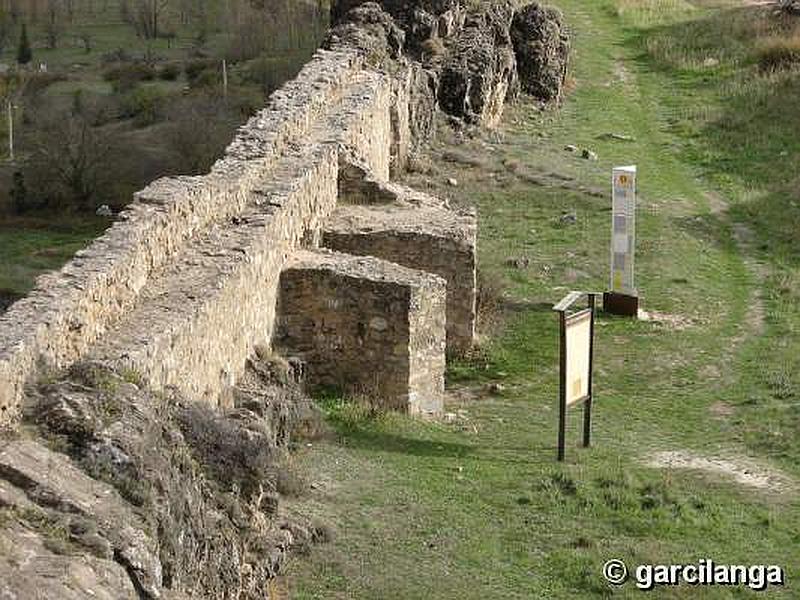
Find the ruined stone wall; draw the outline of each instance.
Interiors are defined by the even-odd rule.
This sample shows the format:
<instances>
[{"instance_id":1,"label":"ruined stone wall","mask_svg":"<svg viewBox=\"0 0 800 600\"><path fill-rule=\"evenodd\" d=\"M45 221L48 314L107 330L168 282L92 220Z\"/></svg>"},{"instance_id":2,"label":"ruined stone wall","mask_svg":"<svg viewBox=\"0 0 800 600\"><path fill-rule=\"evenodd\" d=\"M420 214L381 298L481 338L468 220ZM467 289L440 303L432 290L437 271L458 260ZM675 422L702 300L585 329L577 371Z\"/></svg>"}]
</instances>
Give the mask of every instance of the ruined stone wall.
<instances>
[{"instance_id":1,"label":"ruined stone wall","mask_svg":"<svg viewBox=\"0 0 800 600\"><path fill-rule=\"evenodd\" d=\"M340 171L339 194L340 205L325 224L322 244L327 248L351 254L377 257L409 267L437 274L447 281L447 346L449 354L462 354L473 345L475 334L476 314L475 291L477 284L477 228L474 210L468 209L452 210L446 201L395 183L385 183L366 178L357 165L349 164Z\"/></svg>"},{"instance_id":2,"label":"ruined stone wall","mask_svg":"<svg viewBox=\"0 0 800 600\"><path fill-rule=\"evenodd\" d=\"M279 308L280 317L276 339L277 349L284 355L300 358L305 364L309 383L319 386L329 386L368 398L382 408L406 411L412 414L438 414L441 410L443 390L445 327L444 317L445 283L435 275L409 269L376 258L326 252L305 252L297 255L281 277Z\"/></svg>"},{"instance_id":3,"label":"ruined stone wall","mask_svg":"<svg viewBox=\"0 0 800 600\"><path fill-rule=\"evenodd\" d=\"M286 261L303 240L317 238L323 220L336 204L338 163L333 146L322 146L312 155L301 154L290 167L275 174L276 179L258 189L259 205L254 205L237 216L238 227L220 225L212 228L177 257L176 261L146 289L141 302L92 350L93 357L136 371L155 387L176 386L188 396L214 402L235 383L255 345L269 345L273 330L278 277Z\"/></svg>"},{"instance_id":4,"label":"ruined stone wall","mask_svg":"<svg viewBox=\"0 0 800 600\"><path fill-rule=\"evenodd\" d=\"M451 211L444 202L390 184L390 174L404 166L407 153L420 142L433 113L429 73L417 62L405 59L382 65L372 63L368 52L345 45L335 50L320 50L295 79L273 94L268 106L248 121L207 176L162 178L135 195L135 200L108 231L58 272L42 277L33 293L0 317L0 424L15 420L26 383L47 370L64 368L85 357L137 373L152 387L176 386L186 397L224 404L256 346L269 349L274 336L280 274L300 249L319 246L325 232L330 246L378 261L365 263L383 273L400 269L408 297L397 305L407 332L389 343L402 365L382 357L359 354L360 368L355 369L344 355L320 354L328 364L318 370L379 373L386 379L384 404L413 412L440 411L445 349L433 332L446 328L448 347L460 351L470 347L474 334L475 263L475 216ZM355 198L373 211L348 231L346 205ZM432 293L425 277L443 276L447 291ZM347 276L371 285L373 273L361 272ZM354 309L377 314L376 306L356 304ZM286 315L297 309L288 300L281 303ZM391 285L384 290L390 297L400 292ZM342 277L334 265L326 277ZM354 315L360 324L366 315Z\"/></svg>"},{"instance_id":5,"label":"ruined stone wall","mask_svg":"<svg viewBox=\"0 0 800 600\"><path fill-rule=\"evenodd\" d=\"M289 152L310 143L326 144L339 151L339 143L346 143L382 176L388 178L391 129L389 106L392 97L390 83L384 76L363 70L363 59L355 52L319 51L294 80L273 95L269 106L244 125L224 156L207 176L167 178L157 181L138 194L132 204L106 233L59 271L42 277L33 292L0 317L0 423L14 420L25 382L43 368L62 368L83 356L103 337L111 334L116 324L139 305L143 289L189 245L215 224L229 222L253 202L253 195ZM181 351L167 360L156 341L148 344L148 357L137 366L160 360L166 365L179 365L186 355ZM304 234L305 223L290 221L280 227ZM266 340L269 333L260 321L242 327L254 326ZM157 381L173 380L174 376L159 375Z\"/></svg>"}]
</instances>

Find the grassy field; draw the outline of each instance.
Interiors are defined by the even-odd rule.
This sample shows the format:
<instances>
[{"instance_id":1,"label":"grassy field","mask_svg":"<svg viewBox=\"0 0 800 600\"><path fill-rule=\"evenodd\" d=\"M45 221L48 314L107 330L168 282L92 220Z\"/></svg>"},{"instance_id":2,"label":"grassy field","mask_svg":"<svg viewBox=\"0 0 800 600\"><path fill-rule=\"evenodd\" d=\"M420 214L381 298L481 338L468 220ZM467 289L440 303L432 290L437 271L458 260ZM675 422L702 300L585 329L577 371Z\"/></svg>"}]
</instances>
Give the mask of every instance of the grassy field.
<instances>
[{"instance_id":1,"label":"grassy field","mask_svg":"<svg viewBox=\"0 0 800 600\"><path fill-rule=\"evenodd\" d=\"M58 268L70 259L75 252L86 246L88 240L98 236L109 224L107 219L82 216L74 217L60 218L56 224L50 219L33 217L23 218L8 217L0 219L0 255L2 259L0 266L0 305L10 302L27 293L34 285L36 277L45 272Z\"/></svg>"},{"instance_id":2,"label":"grassy field","mask_svg":"<svg viewBox=\"0 0 800 600\"><path fill-rule=\"evenodd\" d=\"M451 423L424 423L397 416L371 417L350 402L325 402L334 434L295 456L312 485L295 509L333 523L334 538L292 565L287 580L295 598L425 599L637 597L633 582L613 589L602 578L602 564L615 557L632 566L647 563L695 563L706 557L723 564L779 564L787 571L787 586L773 589L770 597L799 597L796 576L800 573L799 430L800 293L798 161L800 157L800 71L792 67L775 69L769 45L792 36L791 27L740 3L636 0L559 1L574 32L573 89L560 112L542 112L525 103L510 109L502 132L454 146L445 134L434 150L439 172L411 180L444 193L447 176L460 179L454 195L479 206L481 263L484 279L504 285L502 323L472 356L452 366L449 379ZM606 285L610 210L608 192L611 166L636 163L641 173L636 277L650 321L601 317L598 325L594 448L579 449L580 412L570 414L566 464L556 464L557 322L550 306L570 289L602 290ZM753 592L735 587L697 588L658 588L657 597L748 598ZM600 161L587 161L563 149L569 144L597 151ZM528 257L531 266L519 270L509 262ZM561 223L565 213L576 214L575 225Z\"/></svg>"}]
</instances>

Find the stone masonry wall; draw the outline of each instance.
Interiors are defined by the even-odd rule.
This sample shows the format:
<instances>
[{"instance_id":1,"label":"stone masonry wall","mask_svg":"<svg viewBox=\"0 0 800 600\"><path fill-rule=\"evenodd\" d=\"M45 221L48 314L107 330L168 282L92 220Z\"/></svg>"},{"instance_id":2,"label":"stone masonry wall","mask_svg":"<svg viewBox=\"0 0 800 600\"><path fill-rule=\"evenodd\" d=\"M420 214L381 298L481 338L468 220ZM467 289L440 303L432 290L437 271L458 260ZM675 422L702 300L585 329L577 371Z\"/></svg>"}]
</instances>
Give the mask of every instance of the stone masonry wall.
<instances>
[{"instance_id":1,"label":"stone masonry wall","mask_svg":"<svg viewBox=\"0 0 800 600\"><path fill-rule=\"evenodd\" d=\"M390 74L366 67L363 56L356 50L319 51L294 80L272 95L269 106L248 121L207 176L162 178L135 195L134 201L105 234L59 271L40 278L35 290L0 317L0 424L15 421L26 383L47 370L64 368L85 356L138 372L153 388L175 385L188 397L225 404L227 391L242 374L246 360L257 345L269 347L274 333L276 299L280 272L300 247L317 245L342 193L343 172L358 164L357 175L399 210L412 210L394 192L384 193L391 171L404 163L412 134L409 86L417 66L410 64ZM397 219L385 222L386 240L352 248L360 254L372 254L402 264L443 274L454 293L449 294L447 331L469 345L473 326L469 309L462 310L475 296L468 284L474 263L474 241L461 248L466 216L455 216L442 203L437 214L443 225L434 233L410 230ZM439 406L444 360L420 334L444 320L435 302L418 306L409 300L405 320L415 327L406 341L405 411ZM444 268L461 250L465 250L456 267ZM362 356L364 371L376 367Z\"/></svg>"},{"instance_id":2,"label":"stone masonry wall","mask_svg":"<svg viewBox=\"0 0 800 600\"><path fill-rule=\"evenodd\" d=\"M323 220L336 204L338 163L333 146L321 146L313 156L299 155L293 165L279 173L271 186L264 185L257 195L261 203L240 214L237 227L217 226L206 233L200 240L178 256L174 264L149 287L138 306L91 351L94 358L136 371L157 388L174 385L189 397L202 398L213 403L232 387L241 374L247 359L257 345L269 345L273 331L278 278L286 261L305 238L317 238Z\"/></svg>"},{"instance_id":3,"label":"stone masonry wall","mask_svg":"<svg viewBox=\"0 0 800 600\"><path fill-rule=\"evenodd\" d=\"M323 245L331 249L352 254L374 256L412 268L435 273L447 281L447 346L449 354L462 354L474 344L476 315L475 293L476 285L476 245L477 231L474 212L450 210L442 201L396 184L380 185L382 199L394 197L394 202L375 205L340 205L325 225ZM340 184L340 202L348 202L349 196L342 194ZM357 199L362 200L366 194L357 193ZM379 194L374 193L366 195L374 197Z\"/></svg>"},{"instance_id":4,"label":"stone masonry wall","mask_svg":"<svg viewBox=\"0 0 800 600\"><path fill-rule=\"evenodd\" d=\"M252 195L288 153L316 138L315 143L333 148L345 148L363 158L382 177L388 177L392 129L389 108L392 96L390 83L384 75L363 70L363 59L355 52L320 51L296 78L273 95L270 106L253 117L240 131L224 156L206 176L161 179L137 194L134 203L107 232L60 271L41 278L35 290L0 317L0 423L14 420L25 382L43 368L63 368L84 355L102 338L113 332L116 324L140 305L142 292L191 242L215 226L241 214L252 200ZM152 343L147 349L135 348L128 355L163 357ZM166 373L169 364L182 364L186 354L177 353L160 368ZM304 222L290 220L286 226L304 234ZM269 329L253 322L260 338L269 340ZM177 378L158 375L158 382ZM200 379L211 377L201 370ZM226 356L223 362L230 362L233 356ZM130 361L142 368L142 361ZM271 264L278 273L280 264Z\"/></svg>"},{"instance_id":5,"label":"stone masonry wall","mask_svg":"<svg viewBox=\"0 0 800 600\"><path fill-rule=\"evenodd\" d=\"M445 333L444 320L445 283L435 275L402 267L376 258L326 252L305 252L297 254L281 277L276 345L280 353L299 358L305 363L308 380L313 385L331 386L368 397L380 403L382 408L407 411L412 414L438 414L442 409Z\"/></svg>"},{"instance_id":6,"label":"stone masonry wall","mask_svg":"<svg viewBox=\"0 0 800 600\"><path fill-rule=\"evenodd\" d=\"M12 306L0 319L0 423L15 419L25 382L42 368L61 368L83 356L94 342L131 308L153 272L165 266L187 242L211 224L239 213L258 179L285 151L307 137L312 127L351 88L353 80L363 72L363 60L357 53L319 51L295 79L273 95L270 106L251 119L242 129L224 157L207 176L167 178L158 181L136 195L134 202L108 231L58 272L41 277L32 293Z\"/></svg>"}]
</instances>

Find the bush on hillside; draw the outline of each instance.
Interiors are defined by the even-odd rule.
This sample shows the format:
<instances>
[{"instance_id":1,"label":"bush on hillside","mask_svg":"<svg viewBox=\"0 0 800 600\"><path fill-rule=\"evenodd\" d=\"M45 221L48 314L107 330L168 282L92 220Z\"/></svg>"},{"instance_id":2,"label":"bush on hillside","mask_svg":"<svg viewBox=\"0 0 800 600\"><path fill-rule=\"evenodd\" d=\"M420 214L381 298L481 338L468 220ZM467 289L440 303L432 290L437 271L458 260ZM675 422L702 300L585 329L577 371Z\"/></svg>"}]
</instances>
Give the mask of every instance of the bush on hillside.
<instances>
[{"instance_id":1,"label":"bush on hillside","mask_svg":"<svg viewBox=\"0 0 800 600\"><path fill-rule=\"evenodd\" d=\"M123 48L120 47L114 50L103 54L100 61L104 64L125 63L130 62L133 60L130 54Z\"/></svg>"},{"instance_id":2,"label":"bush on hillside","mask_svg":"<svg viewBox=\"0 0 800 600\"><path fill-rule=\"evenodd\" d=\"M134 90L125 96L121 103L123 117L133 119L136 126L143 127L154 124L162 118L166 97L164 93L158 89L153 87L142 87Z\"/></svg>"},{"instance_id":3,"label":"bush on hillside","mask_svg":"<svg viewBox=\"0 0 800 600\"><path fill-rule=\"evenodd\" d=\"M23 93L28 100L36 101L47 88L56 83L67 80L66 76L62 74L50 72L33 72L24 77L24 83L21 87Z\"/></svg>"},{"instance_id":4,"label":"bush on hillside","mask_svg":"<svg viewBox=\"0 0 800 600\"><path fill-rule=\"evenodd\" d=\"M790 68L796 65L800 64L800 33L789 37L772 37L765 40L760 43L757 50L757 59L760 68L765 71L772 71Z\"/></svg>"},{"instance_id":5,"label":"bush on hillside","mask_svg":"<svg viewBox=\"0 0 800 600\"><path fill-rule=\"evenodd\" d=\"M158 75L159 79L166 81L175 81L179 76L181 72L181 69L178 65L170 63L162 66L158 71Z\"/></svg>"},{"instance_id":6,"label":"bush on hillside","mask_svg":"<svg viewBox=\"0 0 800 600\"><path fill-rule=\"evenodd\" d=\"M187 79L190 84L194 84L199 77L209 70L215 69L217 65L217 61L213 59L196 59L186 63L184 69Z\"/></svg>"},{"instance_id":7,"label":"bush on hillside","mask_svg":"<svg viewBox=\"0 0 800 600\"><path fill-rule=\"evenodd\" d=\"M103 76L106 81L111 82L116 93L123 93L132 90L139 83L143 81L151 81L157 76L154 68L144 63L133 63L131 64L119 65L106 70Z\"/></svg>"},{"instance_id":8,"label":"bush on hillside","mask_svg":"<svg viewBox=\"0 0 800 600\"><path fill-rule=\"evenodd\" d=\"M297 67L282 57L277 58L265 56L261 56L248 62L243 75L246 82L260 86L265 94L270 94L281 85L296 74Z\"/></svg>"}]
</instances>

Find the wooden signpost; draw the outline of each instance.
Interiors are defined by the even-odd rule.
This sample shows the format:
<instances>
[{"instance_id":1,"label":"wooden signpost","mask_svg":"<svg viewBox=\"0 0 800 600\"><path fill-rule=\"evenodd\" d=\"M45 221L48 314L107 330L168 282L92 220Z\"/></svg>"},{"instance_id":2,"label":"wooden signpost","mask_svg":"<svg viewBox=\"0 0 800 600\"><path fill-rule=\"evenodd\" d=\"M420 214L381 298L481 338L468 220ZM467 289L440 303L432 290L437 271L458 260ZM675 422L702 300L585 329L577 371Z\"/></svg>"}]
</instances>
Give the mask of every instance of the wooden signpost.
<instances>
[{"instance_id":1,"label":"wooden signpost","mask_svg":"<svg viewBox=\"0 0 800 600\"><path fill-rule=\"evenodd\" d=\"M613 169L612 180L612 219L610 265L610 288L603 296L603 306L605 311L613 314L637 317L639 301L634 279L636 201L636 166L626 166Z\"/></svg>"},{"instance_id":2,"label":"wooden signpost","mask_svg":"<svg viewBox=\"0 0 800 600\"><path fill-rule=\"evenodd\" d=\"M594 341L594 329L596 294L592 292L573 291L552 308L559 314L560 334L560 379L558 449L558 461L564 461L566 441L566 418L568 409L572 406L583 403L584 407L583 436L583 446L588 447L591 441L592 379ZM588 296L588 307L582 310L569 312L572 305L584 296Z\"/></svg>"}]
</instances>

